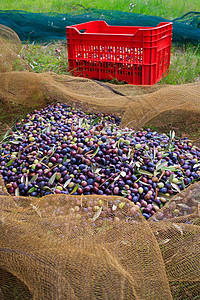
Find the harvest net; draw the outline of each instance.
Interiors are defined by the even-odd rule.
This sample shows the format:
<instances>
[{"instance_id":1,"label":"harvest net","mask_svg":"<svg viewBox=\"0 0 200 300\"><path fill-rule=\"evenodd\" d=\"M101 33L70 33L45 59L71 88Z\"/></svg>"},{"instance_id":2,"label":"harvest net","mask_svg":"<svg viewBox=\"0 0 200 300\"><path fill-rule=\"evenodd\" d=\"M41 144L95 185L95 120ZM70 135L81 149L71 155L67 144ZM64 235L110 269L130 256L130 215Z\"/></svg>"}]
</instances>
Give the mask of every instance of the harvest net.
<instances>
[{"instance_id":1,"label":"harvest net","mask_svg":"<svg viewBox=\"0 0 200 300\"><path fill-rule=\"evenodd\" d=\"M136 204L121 196L52 194L39 198L27 196L9 195L2 178L0 184L0 299L198 299L200 292L200 232L199 228L200 220L200 186L198 182L172 197L168 203L159 210L147 221ZM117 85L50 73L33 73L28 66L18 55L21 48L20 40L14 32L6 27L0 26L0 89L1 113L5 118L1 125L3 131L13 124L23 113L44 107L51 103L61 102L88 112L112 113L122 117L122 126L140 128L148 122L172 122L183 127L190 117L193 126L198 128L200 111L200 83L178 86L153 86L141 87L126 85Z\"/></svg>"},{"instance_id":2,"label":"harvest net","mask_svg":"<svg viewBox=\"0 0 200 300\"><path fill-rule=\"evenodd\" d=\"M115 10L89 9L80 8L82 5L74 6L74 12L64 13L36 13L17 10L0 10L0 23L10 28L16 32L20 38L21 41L39 42L43 41L58 40L66 39L66 26L69 26L83 23L95 20L105 20L109 25L128 26L140 26L155 27L162 22L173 22L173 33L172 42L177 43L184 44L189 42L197 46L200 42L200 12L189 12L181 17L173 20L160 17L128 12L124 12Z\"/></svg>"}]
</instances>

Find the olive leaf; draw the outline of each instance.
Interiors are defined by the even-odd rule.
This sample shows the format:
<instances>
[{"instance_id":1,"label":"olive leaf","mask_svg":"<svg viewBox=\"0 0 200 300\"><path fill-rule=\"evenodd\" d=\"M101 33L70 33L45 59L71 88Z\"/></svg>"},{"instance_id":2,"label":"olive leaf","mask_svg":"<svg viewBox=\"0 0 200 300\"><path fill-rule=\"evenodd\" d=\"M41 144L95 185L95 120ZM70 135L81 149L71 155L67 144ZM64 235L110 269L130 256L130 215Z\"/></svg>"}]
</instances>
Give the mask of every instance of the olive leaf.
<instances>
[{"instance_id":1,"label":"olive leaf","mask_svg":"<svg viewBox=\"0 0 200 300\"><path fill-rule=\"evenodd\" d=\"M13 133L13 137L15 137L15 139L19 139L22 140L22 138L25 138L25 135L21 134L18 130L18 133Z\"/></svg>"},{"instance_id":2,"label":"olive leaf","mask_svg":"<svg viewBox=\"0 0 200 300\"><path fill-rule=\"evenodd\" d=\"M99 173L101 170L101 168L97 168L94 173L96 174L100 174Z\"/></svg>"},{"instance_id":3,"label":"olive leaf","mask_svg":"<svg viewBox=\"0 0 200 300\"><path fill-rule=\"evenodd\" d=\"M178 165L174 165L174 166L163 167L162 169L165 171L170 170L168 171L175 172L179 169L179 166Z\"/></svg>"},{"instance_id":4,"label":"olive leaf","mask_svg":"<svg viewBox=\"0 0 200 300\"><path fill-rule=\"evenodd\" d=\"M120 177L120 175L119 175L115 177L114 180L115 181L119 179Z\"/></svg>"},{"instance_id":5,"label":"olive leaf","mask_svg":"<svg viewBox=\"0 0 200 300\"><path fill-rule=\"evenodd\" d=\"M130 147L127 155L128 159L129 158L131 157L132 149Z\"/></svg>"},{"instance_id":6,"label":"olive leaf","mask_svg":"<svg viewBox=\"0 0 200 300\"><path fill-rule=\"evenodd\" d=\"M141 175L135 182L136 184L139 180L140 182L140 180L142 177Z\"/></svg>"},{"instance_id":7,"label":"olive leaf","mask_svg":"<svg viewBox=\"0 0 200 300\"><path fill-rule=\"evenodd\" d=\"M82 127L82 122L83 124L81 117L79 120L78 127Z\"/></svg>"},{"instance_id":8,"label":"olive leaf","mask_svg":"<svg viewBox=\"0 0 200 300\"><path fill-rule=\"evenodd\" d=\"M179 178L181 185L182 183L183 189L185 189L185 185L184 180L182 177L180 180Z\"/></svg>"},{"instance_id":9,"label":"olive leaf","mask_svg":"<svg viewBox=\"0 0 200 300\"><path fill-rule=\"evenodd\" d=\"M171 172L169 179L168 178L169 183L172 183L173 178L174 180L175 175L172 173Z\"/></svg>"},{"instance_id":10,"label":"olive leaf","mask_svg":"<svg viewBox=\"0 0 200 300\"><path fill-rule=\"evenodd\" d=\"M17 140L12 141L11 139L10 143L15 144L16 144L16 145L21 143L21 141L15 141Z\"/></svg>"},{"instance_id":11,"label":"olive leaf","mask_svg":"<svg viewBox=\"0 0 200 300\"><path fill-rule=\"evenodd\" d=\"M63 186L65 188L68 186L72 179L73 178L69 178L65 183Z\"/></svg>"},{"instance_id":12,"label":"olive leaf","mask_svg":"<svg viewBox=\"0 0 200 300\"><path fill-rule=\"evenodd\" d=\"M67 157L65 156L63 159L63 163L67 161Z\"/></svg>"},{"instance_id":13,"label":"olive leaf","mask_svg":"<svg viewBox=\"0 0 200 300\"><path fill-rule=\"evenodd\" d=\"M169 155L168 151L167 153L162 153L162 158L164 158L168 156Z\"/></svg>"},{"instance_id":14,"label":"olive leaf","mask_svg":"<svg viewBox=\"0 0 200 300\"><path fill-rule=\"evenodd\" d=\"M100 215L102 211L102 207L100 207L94 215L92 219L92 221L95 221Z\"/></svg>"},{"instance_id":15,"label":"olive leaf","mask_svg":"<svg viewBox=\"0 0 200 300\"><path fill-rule=\"evenodd\" d=\"M143 184L141 185L149 186L149 184L139 180L139 183Z\"/></svg>"},{"instance_id":16,"label":"olive leaf","mask_svg":"<svg viewBox=\"0 0 200 300\"><path fill-rule=\"evenodd\" d=\"M181 191L177 184L176 184L172 182L171 185L177 192L181 192Z\"/></svg>"},{"instance_id":17,"label":"olive leaf","mask_svg":"<svg viewBox=\"0 0 200 300\"><path fill-rule=\"evenodd\" d=\"M17 158L20 159L21 151L19 151L17 155ZM27 155L27 157L28 157L28 156Z\"/></svg>"},{"instance_id":18,"label":"olive leaf","mask_svg":"<svg viewBox=\"0 0 200 300\"><path fill-rule=\"evenodd\" d=\"M193 155L192 155L189 153L185 153L185 157L186 155L188 159L192 160L193 159Z\"/></svg>"},{"instance_id":19,"label":"olive leaf","mask_svg":"<svg viewBox=\"0 0 200 300\"><path fill-rule=\"evenodd\" d=\"M19 166L23 168L25 167L25 162L23 161L21 165Z\"/></svg>"},{"instance_id":20,"label":"olive leaf","mask_svg":"<svg viewBox=\"0 0 200 300\"><path fill-rule=\"evenodd\" d=\"M196 163L198 164L194 164L193 169L200 167L200 163Z\"/></svg>"},{"instance_id":21,"label":"olive leaf","mask_svg":"<svg viewBox=\"0 0 200 300\"><path fill-rule=\"evenodd\" d=\"M106 221L105 221L102 226L101 226L96 229L98 231L96 232L100 232L99 233L103 231L107 231L113 229L114 226L113 225L112 226L110 222Z\"/></svg>"},{"instance_id":22,"label":"olive leaf","mask_svg":"<svg viewBox=\"0 0 200 300\"><path fill-rule=\"evenodd\" d=\"M83 119L79 119L79 127L89 127L88 122L85 118L81 118Z\"/></svg>"},{"instance_id":23,"label":"olive leaf","mask_svg":"<svg viewBox=\"0 0 200 300\"><path fill-rule=\"evenodd\" d=\"M97 123L99 123L100 119L100 117L99 117L95 118L95 119L90 121L90 125L92 126Z\"/></svg>"},{"instance_id":24,"label":"olive leaf","mask_svg":"<svg viewBox=\"0 0 200 300\"><path fill-rule=\"evenodd\" d=\"M30 193L34 192L36 188L34 187L33 187L29 189L28 192L29 193Z\"/></svg>"},{"instance_id":25,"label":"olive leaf","mask_svg":"<svg viewBox=\"0 0 200 300\"><path fill-rule=\"evenodd\" d=\"M124 177L126 176L126 172L122 171L121 170L120 174L123 178Z\"/></svg>"},{"instance_id":26,"label":"olive leaf","mask_svg":"<svg viewBox=\"0 0 200 300\"><path fill-rule=\"evenodd\" d=\"M25 186L27 187L29 183L28 176L26 176L25 181Z\"/></svg>"},{"instance_id":27,"label":"olive leaf","mask_svg":"<svg viewBox=\"0 0 200 300\"><path fill-rule=\"evenodd\" d=\"M140 169L138 170L139 174L146 175L150 177L153 177L154 176L151 172Z\"/></svg>"},{"instance_id":28,"label":"olive leaf","mask_svg":"<svg viewBox=\"0 0 200 300\"><path fill-rule=\"evenodd\" d=\"M161 160L162 161L161 159L156 165L156 169L157 171L163 168L164 166L165 168L168 164L167 160L166 162L165 160L162 164Z\"/></svg>"},{"instance_id":29,"label":"olive leaf","mask_svg":"<svg viewBox=\"0 0 200 300\"><path fill-rule=\"evenodd\" d=\"M95 152L91 157L92 158L97 154L99 150L99 146L98 146Z\"/></svg>"},{"instance_id":30,"label":"olive leaf","mask_svg":"<svg viewBox=\"0 0 200 300\"><path fill-rule=\"evenodd\" d=\"M152 161L152 158L146 150L145 149L145 153L150 160Z\"/></svg>"},{"instance_id":31,"label":"olive leaf","mask_svg":"<svg viewBox=\"0 0 200 300\"><path fill-rule=\"evenodd\" d=\"M11 166L15 159L16 158L12 158L6 165L6 167L7 167Z\"/></svg>"},{"instance_id":32,"label":"olive leaf","mask_svg":"<svg viewBox=\"0 0 200 300\"><path fill-rule=\"evenodd\" d=\"M48 158L49 159L52 155L53 157L53 155L55 152L57 148L56 149L56 145L54 145L51 149L52 153L49 155L47 155L41 158L40 161L41 163L44 159Z\"/></svg>"},{"instance_id":33,"label":"olive leaf","mask_svg":"<svg viewBox=\"0 0 200 300\"><path fill-rule=\"evenodd\" d=\"M49 184L53 185L54 182L56 178L57 172L55 172L50 178L48 182Z\"/></svg>"},{"instance_id":34,"label":"olive leaf","mask_svg":"<svg viewBox=\"0 0 200 300\"><path fill-rule=\"evenodd\" d=\"M139 168L141 166L141 162L140 164L137 160L134 164L135 166Z\"/></svg>"},{"instance_id":35,"label":"olive leaf","mask_svg":"<svg viewBox=\"0 0 200 300\"><path fill-rule=\"evenodd\" d=\"M35 175L31 178L30 183L33 183L31 182L36 181L39 175L37 174Z\"/></svg>"},{"instance_id":36,"label":"olive leaf","mask_svg":"<svg viewBox=\"0 0 200 300\"><path fill-rule=\"evenodd\" d=\"M25 183L25 177L24 174L21 178L21 183Z\"/></svg>"},{"instance_id":37,"label":"olive leaf","mask_svg":"<svg viewBox=\"0 0 200 300\"><path fill-rule=\"evenodd\" d=\"M127 196L129 194L127 190L125 189L124 188L121 192L121 193L123 196Z\"/></svg>"},{"instance_id":38,"label":"olive leaf","mask_svg":"<svg viewBox=\"0 0 200 300\"><path fill-rule=\"evenodd\" d=\"M173 129L172 133L170 130L170 135L171 141L173 141L175 137L175 131Z\"/></svg>"},{"instance_id":39,"label":"olive leaf","mask_svg":"<svg viewBox=\"0 0 200 300\"><path fill-rule=\"evenodd\" d=\"M117 143L117 148L119 148L120 138Z\"/></svg>"},{"instance_id":40,"label":"olive leaf","mask_svg":"<svg viewBox=\"0 0 200 300\"><path fill-rule=\"evenodd\" d=\"M19 196L19 188L18 188L16 189L15 190L15 196Z\"/></svg>"},{"instance_id":41,"label":"olive leaf","mask_svg":"<svg viewBox=\"0 0 200 300\"><path fill-rule=\"evenodd\" d=\"M43 131L43 132L50 133L51 131L52 126L47 126Z\"/></svg>"},{"instance_id":42,"label":"olive leaf","mask_svg":"<svg viewBox=\"0 0 200 300\"><path fill-rule=\"evenodd\" d=\"M44 186L43 189L45 190L49 190L49 191L53 192L50 187L46 186Z\"/></svg>"},{"instance_id":43,"label":"olive leaf","mask_svg":"<svg viewBox=\"0 0 200 300\"><path fill-rule=\"evenodd\" d=\"M78 182L70 194L71 195L76 192L79 186L79 184Z\"/></svg>"},{"instance_id":44,"label":"olive leaf","mask_svg":"<svg viewBox=\"0 0 200 300\"><path fill-rule=\"evenodd\" d=\"M91 163L90 167L91 165L91 171L96 174L97 173L102 169L98 168L95 164ZM100 169L99 171L96 170Z\"/></svg>"}]
</instances>

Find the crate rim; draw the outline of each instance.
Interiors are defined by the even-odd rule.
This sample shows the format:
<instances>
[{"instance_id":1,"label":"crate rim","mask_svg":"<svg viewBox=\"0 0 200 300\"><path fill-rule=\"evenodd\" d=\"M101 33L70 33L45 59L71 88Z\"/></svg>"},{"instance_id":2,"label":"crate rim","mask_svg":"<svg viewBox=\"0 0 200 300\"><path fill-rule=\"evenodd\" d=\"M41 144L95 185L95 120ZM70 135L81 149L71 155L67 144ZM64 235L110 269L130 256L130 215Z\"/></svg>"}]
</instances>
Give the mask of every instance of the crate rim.
<instances>
[{"instance_id":1,"label":"crate rim","mask_svg":"<svg viewBox=\"0 0 200 300\"><path fill-rule=\"evenodd\" d=\"M109 25L106 21L102 20L92 20L94 21L89 21L84 23L80 23L75 25L66 26L66 29L74 29L78 34L83 35L97 35L102 36L108 35L108 36L112 35L113 36L133 36L136 34L128 34L120 33L114 34L116 33L100 33L96 32L90 33L85 33L80 32L81 28L80 30L76 27L79 26L93 23L100 22L101 22L105 24L109 27L117 27L121 28L126 27L131 27L135 28L138 27L137 33L139 31L145 31L154 30L165 27L171 25L173 25L173 22L161 22L156 26L152 27L144 26L145 27L137 26L127 26L113 25Z\"/></svg>"}]
</instances>

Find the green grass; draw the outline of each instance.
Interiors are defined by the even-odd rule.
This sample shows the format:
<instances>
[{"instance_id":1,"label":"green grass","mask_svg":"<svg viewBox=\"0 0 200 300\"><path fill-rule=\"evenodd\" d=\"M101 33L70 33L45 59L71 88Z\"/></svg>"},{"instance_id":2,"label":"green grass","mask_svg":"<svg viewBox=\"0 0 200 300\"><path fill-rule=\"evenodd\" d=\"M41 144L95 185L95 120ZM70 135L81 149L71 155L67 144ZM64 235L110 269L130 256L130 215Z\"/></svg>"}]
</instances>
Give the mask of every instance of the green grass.
<instances>
[{"instance_id":1,"label":"green grass","mask_svg":"<svg viewBox=\"0 0 200 300\"><path fill-rule=\"evenodd\" d=\"M35 43L24 45L20 54L23 59L28 63L35 72L54 72L58 74L68 74L68 66L67 51L67 47L65 42L54 42L47 44L33 44ZM192 46L178 47L173 46L171 54L171 61L169 74L159 83L162 84L181 84L195 82L200 80L200 48Z\"/></svg>"},{"instance_id":2,"label":"green grass","mask_svg":"<svg viewBox=\"0 0 200 300\"><path fill-rule=\"evenodd\" d=\"M66 42L61 41L63 42L52 42L48 44L35 44L33 43L24 45L22 49L20 54L22 58L26 61L33 70L33 71L38 73L41 72L54 72L58 74L66 74L68 71L68 64L67 49Z\"/></svg>"},{"instance_id":3,"label":"green grass","mask_svg":"<svg viewBox=\"0 0 200 300\"><path fill-rule=\"evenodd\" d=\"M199 0L186 0L182 1L166 0L129 0L131 1L123 0L112 0L108 1L90 0L81 0L77 1L69 0L70 1L62 0L7 0L0 2L0 9L3 10L23 10L33 12L49 12L66 13L79 10L83 7L88 8L92 8L112 10L117 10L129 12L139 13L163 17L169 19L171 19L182 16L184 14L190 11L199 11Z\"/></svg>"},{"instance_id":4,"label":"green grass","mask_svg":"<svg viewBox=\"0 0 200 300\"><path fill-rule=\"evenodd\" d=\"M169 70L169 74L162 80L161 80L160 84L171 84L176 85L190 83L195 82L200 80L200 47L196 47L189 45L191 46L187 45L189 46L177 47L172 46L171 55L171 62Z\"/></svg>"}]
</instances>

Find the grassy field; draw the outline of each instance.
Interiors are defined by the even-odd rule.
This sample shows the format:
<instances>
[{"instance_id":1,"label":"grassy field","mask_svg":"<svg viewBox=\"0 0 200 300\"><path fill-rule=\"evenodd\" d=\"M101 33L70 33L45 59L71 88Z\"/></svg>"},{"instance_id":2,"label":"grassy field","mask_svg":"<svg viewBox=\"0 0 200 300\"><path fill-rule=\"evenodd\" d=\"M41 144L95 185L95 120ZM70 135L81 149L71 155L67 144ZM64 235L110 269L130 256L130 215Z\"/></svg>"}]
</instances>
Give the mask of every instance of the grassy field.
<instances>
[{"instance_id":1,"label":"grassy field","mask_svg":"<svg viewBox=\"0 0 200 300\"><path fill-rule=\"evenodd\" d=\"M112 0L108 1L104 0L101 1L97 0L81 0L77 1L69 0L70 1L62 0L5 0L0 2L0 10L22 10L34 12L49 12L66 13L79 10L83 7L88 8L92 8L124 11L144 14L165 17L163 18L171 19L182 16L184 14L190 11L199 11L199 0L183 0L179 1L169 0L129 0L131 1L123 0Z\"/></svg>"}]
</instances>

